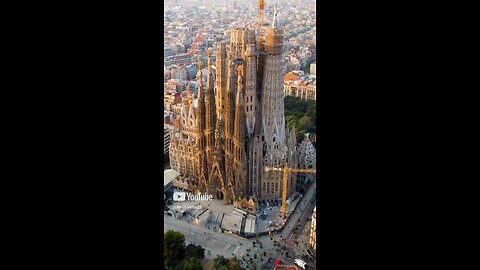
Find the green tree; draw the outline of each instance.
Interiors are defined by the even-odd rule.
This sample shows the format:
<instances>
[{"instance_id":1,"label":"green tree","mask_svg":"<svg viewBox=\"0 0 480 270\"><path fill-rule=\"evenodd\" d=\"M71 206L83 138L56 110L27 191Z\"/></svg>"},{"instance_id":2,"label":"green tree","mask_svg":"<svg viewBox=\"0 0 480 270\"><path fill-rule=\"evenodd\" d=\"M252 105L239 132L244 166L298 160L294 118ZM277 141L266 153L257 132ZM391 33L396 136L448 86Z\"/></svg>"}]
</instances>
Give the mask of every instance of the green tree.
<instances>
[{"instance_id":1,"label":"green tree","mask_svg":"<svg viewBox=\"0 0 480 270\"><path fill-rule=\"evenodd\" d=\"M165 233L164 238L164 257L166 261L167 266L174 265L179 262L184 258L185 250L185 239L184 235L179 232L174 231L170 230Z\"/></svg>"},{"instance_id":2,"label":"green tree","mask_svg":"<svg viewBox=\"0 0 480 270\"><path fill-rule=\"evenodd\" d=\"M214 259L214 263L213 270L246 270L239 265L241 265L239 260L235 257L229 258L231 259L226 259L226 258L222 256L218 256Z\"/></svg>"},{"instance_id":3,"label":"green tree","mask_svg":"<svg viewBox=\"0 0 480 270\"><path fill-rule=\"evenodd\" d=\"M181 261L175 268L177 270L203 270L203 268L200 261L197 257L187 257Z\"/></svg>"},{"instance_id":4,"label":"green tree","mask_svg":"<svg viewBox=\"0 0 480 270\"><path fill-rule=\"evenodd\" d=\"M185 257L195 257L201 259L203 259L205 256L205 249L200 245L189 244L186 248L185 251Z\"/></svg>"},{"instance_id":5,"label":"green tree","mask_svg":"<svg viewBox=\"0 0 480 270\"><path fill-rule=\"evenodd\" d=\"M284 100L285 110L285 118L286 124L291 130L294 126L297 137L297 141L300 142L303 140L305 133L312 133L316 132L315 124L316 118L316 102L311 100L303 100L297 97L286 96Z\"/></svg>"},{"instance_id":6,"label":"green tree","mask_svg":"<svg viewBox=\"0 0 480 270\"><path fill-rule=\"evenodd\" d=\"M243 268L241 266L240 261L235 257L233 257L229 259L228 265L230 270L243 270Z\"/></svg>"},{"instance_id":7,"label":"green tree","mask_svg":"<svg viewBox=\"0 0 480 270\"><path fill-rule=\"evenodd\" d=\"M214 260L213 270L228 270L228 260L223 256L217 256Z\"/></svg>"}]
</instances>

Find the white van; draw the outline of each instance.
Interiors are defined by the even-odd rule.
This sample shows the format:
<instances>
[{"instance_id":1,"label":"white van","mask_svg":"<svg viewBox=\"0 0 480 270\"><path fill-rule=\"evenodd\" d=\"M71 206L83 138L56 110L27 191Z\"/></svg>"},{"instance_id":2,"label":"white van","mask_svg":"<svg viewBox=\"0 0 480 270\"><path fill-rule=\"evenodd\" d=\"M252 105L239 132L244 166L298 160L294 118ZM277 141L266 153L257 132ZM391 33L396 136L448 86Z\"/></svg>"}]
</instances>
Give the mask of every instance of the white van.
<instances>
[{"instance_id":1,"label":"white van","mask_svg":"<svg viewBox=\"0 0 480 270\"><path fill-rule=\"evenodd\" d=\"M306 262L302 260L297 258L296 260L295 258L295 264L296 264L303 269L306 269Z\"/></svg>"}]
</instances>

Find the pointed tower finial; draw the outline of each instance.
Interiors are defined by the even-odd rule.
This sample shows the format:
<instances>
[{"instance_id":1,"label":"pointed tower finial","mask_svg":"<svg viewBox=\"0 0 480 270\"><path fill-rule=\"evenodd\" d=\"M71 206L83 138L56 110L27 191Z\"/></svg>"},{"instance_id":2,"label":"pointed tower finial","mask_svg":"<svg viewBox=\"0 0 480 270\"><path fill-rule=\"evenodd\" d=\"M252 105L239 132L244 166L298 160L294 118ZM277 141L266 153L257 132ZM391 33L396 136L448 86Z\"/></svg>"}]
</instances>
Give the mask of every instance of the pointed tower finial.
<instances>
[{"instance_id":1,"label":"pointed tower finial","mask_svg":"<svg viewBox=\"0 0 480 270\"><path fill-rule=\"evenodd\" d=\"M197 65L198 69L197 74L197 78L201 84L201 82L203 74L202 69L202 62L198 62Z\"/></svg>"},{"instance_id":2,"label":"pointed tower finial","mask_svg":"<svg viewBox=\"0 0 480 270\"><path fill-rule=\"evenodd\" d=\"M274 15L272 24L272 28L277 28L278 23L277 22L277 14L276 3L274 6Z\"/></svg>"},{"instance_id":3,"label":"pointed tower finial","mask_svg":"<svg viewBox=\"0 0 480 270\"><path fill-rule=\"evenodd\" d=\"M185 103L185 104L189 105L190 103L190 83L187 83L186 91L186 95L184 99Z\"/></svg>"},{"instance_id":4,"label":"pointed tower finial","mask_svg":"<svg viewBox=\"0 0 480 270\"><path fill-rule=\"evenodd\" d=\"M211 67L211 57L212 53L213 53L211 48L210 47L207 51L208 56L207 65L208 71L208 75L210 75Z\"/></svg>"}]
</instances>

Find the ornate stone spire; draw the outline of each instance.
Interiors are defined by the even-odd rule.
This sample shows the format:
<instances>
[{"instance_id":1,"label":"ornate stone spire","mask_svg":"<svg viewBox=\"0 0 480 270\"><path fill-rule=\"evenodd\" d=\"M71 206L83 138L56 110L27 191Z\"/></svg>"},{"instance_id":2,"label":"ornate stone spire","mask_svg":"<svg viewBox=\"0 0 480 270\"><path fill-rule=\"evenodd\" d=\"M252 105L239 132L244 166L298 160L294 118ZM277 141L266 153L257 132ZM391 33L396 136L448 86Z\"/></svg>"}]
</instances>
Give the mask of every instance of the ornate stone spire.
<instances>
[{"instance_id":1,"label":"ornate stone spire","mask_svg":"<svg viewBox=\"0 0 480 270\"><path fill-rule=\"evenodd\" d=\"M227 96L225 101L226 109L224 118L225 124L226 149L226 156L230 156L232 149L233 145L231 140L233 136L234 131L234 127L233 122L234 118L235 94L234 96L236 85L235 76L236 74L232 57L232 53L230 50L228 53L228 69L227 92ZM227 163L231 161L227 161Z\"/></svg>"},{"instance_id":2,"label":"ornate stone spire","mask_svg":"<svg viewBox=\"0 0 480 270\"><path fill-rule=\"evenodd\" d=\"M223 131L224 127L223 114L222 110L220 108L220 112L217 121L215 131L215 144L217 147L220 146L223 141L224 137L224 133Z\"/></svg>"},{"instance_id":3,"label":"ornate stone spire","mask_svg":"<svg viewBox=\"0 0 480 270\"><path fill-rule=\"evenodd\" d=\"M202 63L200 62L198 62L197 67L198 67L197 78L199 86L200 87L198 88L203 87L203 80Z\"/></svg>"},{"instance_id":4,"label":"ornate stone spire","mask_svg":"<svg viewBox=\"0 0 480 270\"><path fill-rule=\"evenodd\" d=\"M184 104L189 105L190 103L190 83L187 83L186 89L186 93L184 99Z\"/></svg>"},{"instance_id":5,"label":"ornate stone spire","mask_svg":"<svg viewBox=\"0 0 480 270\"><path fill-rule=\"evenodd\" d=\"M208 169L207 165L205 147L206 149L205 140L205 97L203 83L202 65L200 61L197 65L198 67L197 79L198 81L198 108L196 118L196 128L197 132L196 149L196 153L198 156L198 162L196 167L197 171L196 177L199 181L199 188L200 192L205 192L207 184L206 185L206 180L208 176ZM193 110L193 106L191 109Z\"/></svg>"},{"instance_id":6,"label":"ornate stone spire","mask_svg":"<svg viewBox=\"0 0 480 270\"><path fill-rule=\"evenodd\" d=\"M211 166L213 159L213 152L215 147L214 136L216 116L216 106L214 90L214 79L213 75L212 62L211 58L212 52L210 49L208 52L208 69L206 91L206 106L205 121L206 121L205 125L206 145L206 155L208 166Z\"/></svg>"},{"instance_id":7,"label":"ornate stone spire","mask_svg":"<svg viewBox=\"0 0 480 270\"><path fill-rule=\"evenodd\" d=\"M206 97L206 129L208 130L212 130L212 132L215 127L216 113L215 101L214 86L214 82L212 65L211 56L212 52L210 49L208 52L208 72L207 76Z\"/></svg>"},{"instance_id":8,"label":"ornate stone spire","mask_svg":"<svg viewBox=\"0 0 480 270\"><path fill-rule=\"evenodd\" d=\"M263 151L262 166L269 167L275 167L287 161L286 152L287 139L286 136L284 108L284 98L282 69L283 35L283 31L279 29L276 20L276 10L272 27L266 29L265 38L265 50L266 54L263 69L263 78L262 82L260 106L261 116L256 119L261 119L262 127L262 147ZM283 178L281 173L273 171L268 171L260 170L261 174L261 182L260 197L263 199L275 199L282 197L282 186Z\"/></svg>"},{"instance_id":9,"label":"ornate stone spire","mask_svg":"<svg viewBox=\"0 0 480 270\"><path fill-rule=\"evenodd\" d=\"M278 27L277 18L277 12L276 5L274 5L274 15L272 23L272 28L276 28Z\"/></svg>"},{"instance_id":10,"label":"ornate stone spire","mask_svg":"<svg viewBox=\"0 0 480 270\"><path fill-rule=\"evenodd\" d=\"M216 110L218 115L221 108L225 112L226 93L227 83L227 53L226 46L225 42L219 42L216 46Z\"/></svg>"},{"instance_id":11,"label":"ornate stone spire","mask_svg":"<svg viewBox=\"0 0 480 270\"><path fill-rule=\"evenodd\" d=\"M235 111L234 134L234 139L235 145L241 146L242 148L245 143L245 124L244 95L244 91L242 83L243 77L242 75L243 71L241 64L237 69L237 85L236 106ZM238 154L236 152L236 157Z\"/></svg>"},{"instance_id":12,"label":"ornate stone spire","mask_svg":"<svg viewBox=\"0 0 480 270\"><path fill-rule=\"evenodd\" d=\"M203 135L205 128L205 97L203 83L202 65L200 61L198 64L198 68L199 70L197 74L198 84L198 103L197 124L197 130L199 131L199 135L203 137ZM203 144L202 147L204 146Z\"/></svg>"},{"instance_id":13,"label":"ornate stone spire","mask_svg":"<svg viewBox=\"0 0 480 270\"><path fill-rule=\"evenodd\" d=\"M243 76L243 67L240 65L237 69L237 92L235 113L234 130L234 135L233 142L234 140L233 155L233 170L235 170L233 185L235 188L234 194L238 197L243 197L246 192L246 163L245 140L245 128L246 130L245 121L244 97Z\"/></svg>"}]
</instances>

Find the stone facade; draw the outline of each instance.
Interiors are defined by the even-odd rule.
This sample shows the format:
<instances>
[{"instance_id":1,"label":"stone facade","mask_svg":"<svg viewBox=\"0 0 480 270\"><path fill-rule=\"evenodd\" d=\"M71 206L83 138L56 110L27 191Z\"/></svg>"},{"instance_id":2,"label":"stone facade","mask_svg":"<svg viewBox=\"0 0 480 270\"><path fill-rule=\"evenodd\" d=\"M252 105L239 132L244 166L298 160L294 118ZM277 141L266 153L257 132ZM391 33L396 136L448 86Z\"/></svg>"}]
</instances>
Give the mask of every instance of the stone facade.
<instances>
[{"instance_id":1,"label":"stone facade","mask_svg":"<svg viewBox=\"0 0 480 270\"><path fill-rule=\"evenodd\" d=\"M207 83L203 86L203 71L199 62L198 102L196 108L187 96L182 104L180 126L178 132L171 137L170 155L171 167L179 172L181 176L177 182L179 187L190 192L207 192L213 196L248 212L255 213L258 202L269 200L281 199L282 179L282 172L265 172L265 166L276 167L288 161L291 167L296 167L298 163L297 146L294 131L288 131L285 124L284 107L283 78L281 68L283 45L283 33L274 19L271 27L266 29L264 37L255 38L255 30L238 28L232 30L230 45L220 41L216 46L216 63L214 68L211 58L213 52L209 51L207 66ZM289 195L295 191L296 176L292 174L287 185Z\"/></svg>"}]
</instances>

